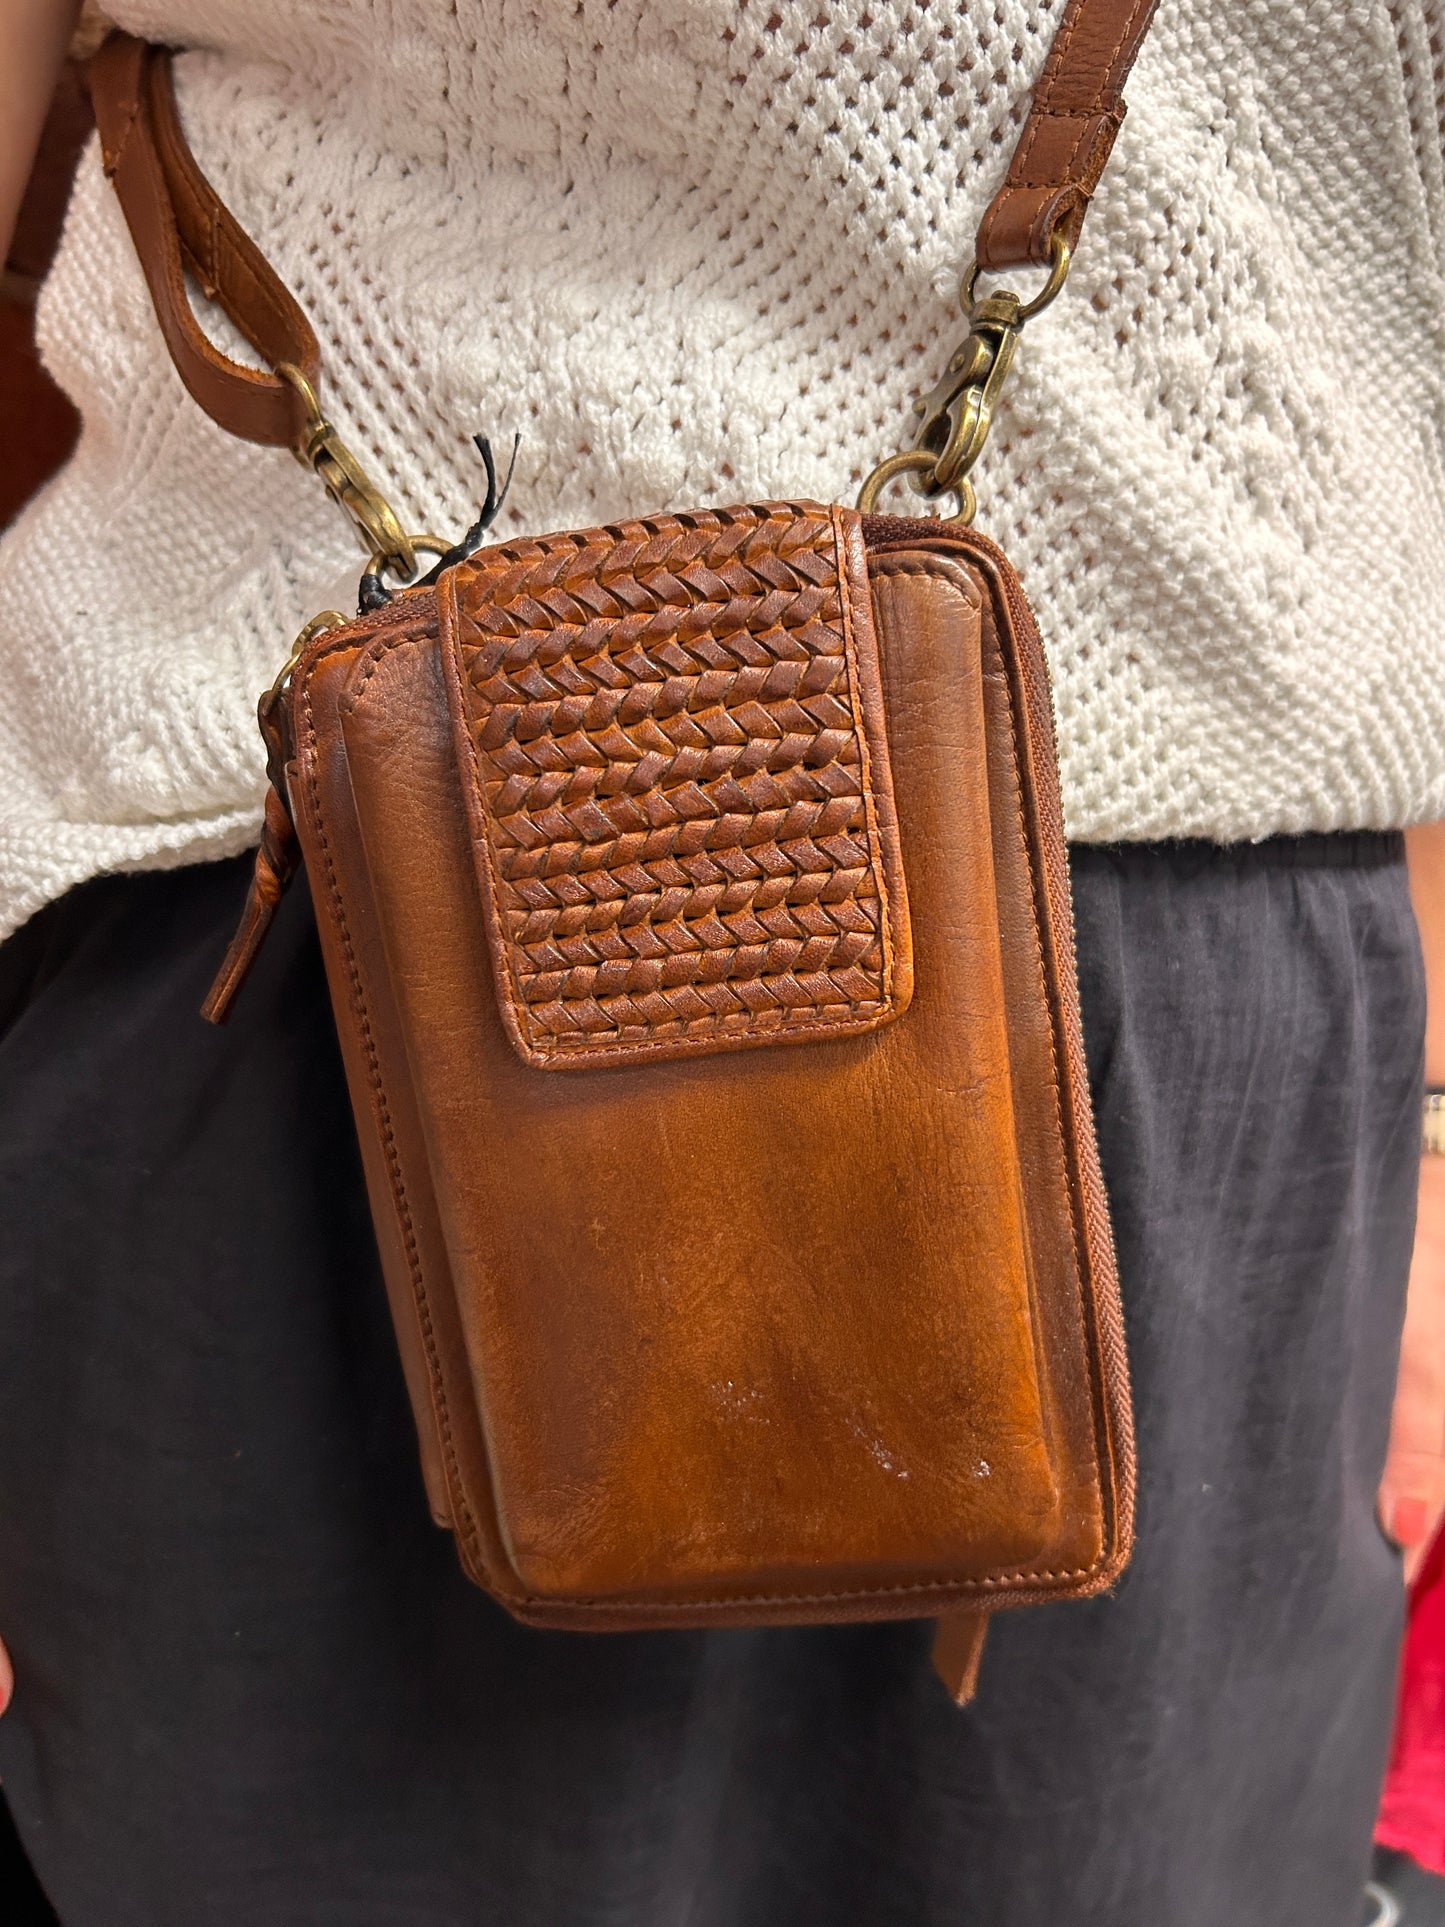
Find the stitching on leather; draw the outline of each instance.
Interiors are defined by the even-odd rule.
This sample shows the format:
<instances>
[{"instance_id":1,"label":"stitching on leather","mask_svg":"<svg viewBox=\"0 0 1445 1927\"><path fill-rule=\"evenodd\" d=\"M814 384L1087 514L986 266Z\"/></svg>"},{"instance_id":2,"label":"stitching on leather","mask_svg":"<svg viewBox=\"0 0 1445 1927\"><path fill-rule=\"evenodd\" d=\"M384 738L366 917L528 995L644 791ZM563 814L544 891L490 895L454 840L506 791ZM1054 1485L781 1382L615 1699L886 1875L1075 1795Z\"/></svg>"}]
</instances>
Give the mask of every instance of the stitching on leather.
<instances>
[{"instance_id":1,"label":"stitching on leather","mask_svg":"<svg viewBox=\"0 0 1445 1927\"><path fill-rule=\"evenodd\" d=\"M1077 1211L1069 1210L1083 1323L1103 1356L1102 1369L1090 1373L1096 1397L1093 1429L1093 1465L1113 1542L1103 1544L1094 1571L1107 1576L1111 1569L1117 1574L1132 1542L1133 1428L1131 1411L1123 1417L1126 1466L1122 1476L1131 1493L1122 1503L1129 1508L1130 1525L1122 1530L1117 1467L1103 1464L1101 1442L1114 1440L1116 1369L1127 1382L1127 1365L1117 1271L1094 1138L1090 1128L1080 1145L1079 1198ZM1086 1116L1090 1107L1081 1034L1066 1052L1066 1061L1055 1092L1062 1136L1064 1091L1069 1092L1071 1106L1080 1097ZM1059 1024L1065 1023L1064 1007L1068 1004L1079 1022L1072 896L1068 880L1066 847L1062 852L1066 896L1060 907L1060 922L1074 983L1072 993L1058 988ZM1106 1249L1103 1268L1113 1287L1101 1287L1090 1230L1090 1212L1093 1201L1104 1208ZM1035 692L1051 707L1045 665L1043 691L1031 691L1030 679L1020 673L1021 692L1018 699L1027 720ZM1020 587L1019 596L1042 655L1037 629ZM1037 886L1044 906L1051 908L1048 880ZM1010 598L1003 597L1009 625L1015 622ZM1057 798L1057 770L1049 783ZM1083 1167L1092 1165L1092 1183Z\"/></svg>"},{"instance_id":2,"label":"stitching on leather","mask_svg":"<svg viewBox=\"0 0 1445 1927\"><path fill-rule=\"evenodd\" d=\"M485 832L487 817L474 730L465 730L468 747L467 770L469 786L483 829L481 839L494 905L498 897L498 880L490 838ZM864 1024L851 1024L839 1019L799 1022L778 1033L790 1041L821 1033L831 1038L876 1027L888 1013L889 1003L880 1006L881 1016L870 1015ZM675 1056L676 1039L668 1038L652 1042L645 1041L614 1048L606 1061L614 1064ZM501 946L505 960L504 992L519 1035L525 1042L528 1035L523 1019L525 1010L515 986L513 949L503 933ZM596 1062L599 1055L595 1046L590 1050L564 1049L546 1053L543 1062ZM454 583L449 580L445 588L456 622L460 622ZM460 682L461 668L448 660L445 671ZM458 690L459 699L465 704L464 691Z\"/></svg>"},{"instance_id":3,"label":"stitching on leather","mask_svg":"<svg viewBox=\"0 0 1445 1927\"><path fill-rule=\"evenodd\" d=\"M1040 886L1024 809L1018 745L1019 721L1014 692L1006 663L1002 663L1010 722L1009 751L1015 811L1028 874L1033 907L1032 925L1039 985L1049 1037L1054 1122L1063 1171L1059 1185L1072 1248L1074 1276L1085 1332L1090 1326L1078 1218L1072 1189L1067 1180L1067 1134L1064 1126L1060 1060L1055 1005L1050 995L1041 934ZM884 554L873 563L874 575L901 574L926 575L947 579L947 567L930 566L928 557L910 567L889 568L890 558ZM1097 1419L1090 1427L1090 1457L1095 1480L1102 1497L1105 1484L1099 1446ZM1070 1578L1084 1576L1108 1566L1109 1548L1104 1543L1096 1560ZM1095 1377L1091 1355L1090 1379ZM997 611L992 616L997 627Z\"/></svg>"},{"instance_id":4,"label":"stitching on leather","mask_svg":"<svg viewBox=\"0 0 1445 1927\"><path fill-rule=\"evenodd\" d=\"M1116 70L1119 59L1134 33L1140 16L1150 10L1156 0L1138 0L1123 23L1104 63L1104 75L1097 91L1097 104L1089 109L1055 109L1049 104L1083 9L1074 12L1052 45L1032 103L1028 127L1011 160L1006 181L1007 187L1034 190L1045 187L1073 185L1070 178L1085 136L1081 135L1069 156L1062 180L1055 178L1039 181L1022 177L1045 118L1072 118L1077 114L1110 119L1116 117L1121 80ZM1103 104L1114 96L1111 105Z\"/></svg>"},{"instance_id":5,"label":"stitching on leather","mask_svg":"<svg viewBox=\"0 0 1445 1927\"><path fill-rule=\"evenodd\" d=\"M354 638L324 644L304 667L302 688L308 755L304 769L307 791L324 861L328 895L342 940L353 1007L360 1024L365 1051L368 1082L382 1132L383 1152L423 1335L450 1494L457 1511L462 1537L480 1568L487 1564L481 1549L479 1531L459 1469L449 1409L411 1211L407 1201L364 992L327 835L316 773L316 736L311 696L311 678L318 663L343 649L358 647ZM391 645L418 640L426 631L419 629L386 639ZM528 1604L526 1595L509 1595L491 1588L505 1604Z\"/></svg>"},{"instance_id":6,"label":"stitching on leather","mask_svg":"<svg viewBox=\"0 0 1445 1927\"><path fill-rule=\"evenodd\" d=\"M232 289L245 289L248 297L262 312L264 317L283 335L291 333L289 319L279 297L250 259L244 245L219 217L225 210L219 210L212 216L213 277L218 287L228 283Z\"/></svg>"},{"instance_id":7,"label":"stitching on leather","mask_svg":"<svg viewBox=\"0 0 1445 1927\"><path fill-rule=\"evenodd\" d=\"M153 143L180 242L201 275L223 299L234 298L240 306L248 300L285 336L293 332L285 293L272 281L268 264L257 264L250 241L201 175L178 124L171 109L153 115ZM224 368L271 387L274 379L223 357ZM184 206L187 228L196 236L197 246L192 246L174 215L177 205ZM232 316L242 333L251 339L250 328Z\"/></svg>"},{"instance_id":8,"label":"stitching on leather","mask_svg":"<svg viewBox=\"0 0 1445 1927\"><path fill-rule=\"evenodd\" d=\"M1061 1165L1059 1181L1072 1248L1075 1283L1086 1333L1091 1322L1086 1298L1079 1226L1073 1192L1067 1178L1068 1142L1063 1116L1062 1077L1054 1002L1049 993L1047 967L1042 944L1041 888L1024 810L1018 742L1019 729L1015 696L1007 666L1003 664L1012 725L1010 733L1010 764L1016 808L1034 905L1033 931L1040 992L1048 1019L1055 1126ZM1091 1464L1102 1497L1104 1481L1096 1424L1090 1427ZM1102 1547L1098 1564L1105 1561L1106 1549Z\"/></svg>"},{"instance_id":9,"label":"stitching on leather","mask_svg":"<svg viewBox=\"0 0 1445 1927\"><path fill-rule=\"evenodd\" d=\"M1120 25L1115 41L1105 57L1096 96L1101 101L1117 91L1121 81L1116 69L1121 55L1135 31L1140 17L1151 9L1157 0L1135 0L1135 5ZM1041 104L1048 112L1048 102L1057 86L1066 57L1084 10L1082 0L1078 0L1075 11L1050 49L1035 97L1035 104Z\"/></svg>"},{"instance_id":10,"label":"stitching on leather","mask_svg":"<svg viewBox=\"0 0 1445 1927\"><path fill-rule=\"evenodd\" d=\"M490 898L497 925L501 925L499 883L488 828L487 810L481 780L480 757L475 730L469 726L464 729L468 753L466 763L472 806L487 871ZM444 672L457 697L459 719L468 716L460 656L460 636L461 616L454 575L449 575L444 581L438 605L444 598L451 620L453 646L443 648ZM517 1037L526 1040L527 1032L520 1000L520 988L515 979L515 959L512 945L505 941L505 932L499 928L499 947L505 964L502 985ZM474 850L479 837L473 836Z\"/></svg>"},{"instance_id":11,"label":"stitching on leather","mask_svg":"<svg viewBox=\"0 0 1445 1927\"><path fill-rule=\"evenodd\" d=\"M1140 19L1151 11L1157 0L1136 0L1136 4L1121 26L1118 36L1108 57L1106 83L1100 94L1115 94L1114 108L1117 108L1117 97L1124 78L1117 73L1116 68L1122 54L1138 30Z\"/></svg>"},{"instance_id":12,"label":"stitching on leather","mask_svg":"<svg viewBox=\"0 0 1445 1927\"><path fill-rule=\"evenodd\" d=\"M1105 1575L1120 1570L1133 1540L1133 1494L1136 1466L1132 1412L1124 1389L1124 1412L1116 1411L1116 1394L1127 1385L1128 1369L1118 1275L1093 1129L1085 1128L1079 1141L1079 1207L1073 1219L1081 1301L1086 1324L1102 1353L1102 1370L1095 1374L1095 1463L1103 1501L1114 1508L1107 1522L1115 1541L1101 1549L1098 1571ZM1079 1019L1072 895L1068 881L1066 848L1060 846L1065 892L1058 921L1074 982L1057 990L1062 1022L1064 1005ZM1081 1032L1069 1045L1059 1096L1060 1107L1067 1088L1071 1107L1077 1102L1087 1118L1090 1104ZM1045 665L1042 689L1036 679L1023 677L1022 703L1026 715L1036 698L1052 711ZM1097 1270L1090 1224L1096 1206L1103 1215L1103 1262ZM1112 1444L1122 1439L1123 1468L1103 1464L1098 1447L1106 1438ZM1037 642L1037 628L1020 587L1019 599ZM1057 799L1056 767L1045 778ZM1005 596L1009 623L1015 622L1012 602ZM1051 900L1047 881L1042 892L1046 905ZM1087 1274L1082 1266L1081 1251L1088 1254ZM1115 1433L1116 1419L1123 1431Z\"/></svg>"},{"instance_id":13,"label":"stitching on leather","mask_svg":"<svg viewBox=\"0 0 1445 1927\"><path fill-rule=\"evenodd\" d=\"M1083 123L1072 148L1057 169L1044 178L1010 178L1008 185L1012 188L1025 191L1035 191L1053 188L1064 190L1081 187L1082 179L1076 177L1076 165L1081 151L1085 145L1111 126L1111 117L1102 111L1079 113L1072 110L1048 111L1048 118L1052 120L1077 119ZM1020 155L1020 165L1025 157Z\"/></svg>"},{"instance_id":14,"label":"stitching on leather","mask_svg":"<svg viewBox=\"0 0 1445 1927\"><path fill-rule=\"evenodd\" d=\"M548 1595L509 1591L496 1583L480 1546L479 1531L460 1472L411 1215L397 1159L366 1003L324 824L316 773L316 738L311 700L311 676L320 660L357 644L354 638L326 642L305 665L302 686L308 750L304 776L325 864L327 891L342 938L353 1007L362 1026L369 1086L384 1121L383 1148L394 1205L401 1220L414 1295L420 1313L449 1485L462 1535L479 1569L488 1572L486 1591L507 1607L626 1621L740 1607L840 1605L880 1598L966 1598L1044 1582L1066 1583L1091 1578L1108 1562L1105 1556L1083 1567L1028 1569L964 1579L937 1578L900 1584L809 1593L777 1591L655 1601L626 1600L594 1595ZM379 666L382 651L401 645L437 640L420 625L402 634L384 636L370 646L370 662L358 680L356 695ZM869 574L925 574L947 579L947 567L884 555L871 560ZM1065 1206L1073 1233L1073 1201L1066 1188ZM1052 1006L1045 1000L1053 1044ZM1015 726L1013 701L1009 704L1011 731ZM1042 968L1035 906L1035 936ZM1025 834L1031 881L1034 873ZM1022 825L1021 791L1017 801Z\"/></svg>"},{"instance_id":15,"label":"stitching on leather","mask_svg":"<svg viewBox=\"0 0 1445 1927\"><path fill-rule=\"evenodd\" d=\"M882 993L885 1005L892 1004L895 961L892 938L892 900L889 890L872 785L872 755L865 727L857 676L855 623L841 507L834 506L831 512L836 567L840 589L841 620L844 639L844 654L853 724L860 751L862 799L872 863L880 907L880 939L883 949Z\"/></svg>"},{"instance_id":16,"label":"stitching on leather","mask_svg":"<svg viewBox=\"0 0 1445 1927\"><path fill-rule=\"evenodd\" d=\"M539 1052L528 1043L529 1056L545 1064L616 1066L652 1059L677 1060L680 1045L712 1045L715 1040L719 1050L732 1038L747 1039L755 1035L739 1024L733 1028L691 1035L684 1033L656 1040L609 1043L606 1051L594 1040ZM762 1032L769 1040L784 1043L819 1035L829 1039L855 1036L879 1028L892 1014L889 1003L847 1006L863 1014L857 1016L802 1020ZM587 1033L561 1033L565 1036L587 1037ZM691 1054L707 1054L702 1049Z\"/></svg>"},{"instance_id":17,"label":"stitching on leather","mask_svg":"<svg viewBox=\"0 0 1445 1927\"><path fill-rule=\"evenodd\" d=\"M1033 150L1047 124L1058 119L1074 119L1076 114L1068 110L1055 110L1046 107L1031 116L1026 135L1016 151L1009 170L1008 185L1012 187L1027 188L1065 183L1082 141L1082 135L1076 138L1074 145L1059 169L1040 182L1023 178L1023 172L1032 158Z\"/></svg>"},{"instance_id":18,"label":"stitching on leather","mask_svg":"<svg viewBox=\"0 0 1445 1927\"><path fill-rule=\"evenodd\" d=\"M868 893L877 899L878 929L869 944L877 943L876 960L867 970L878 974L865 997L833 975L835 970L847 972L856 968L847 955L849 945L859 934L834 925L833 944L844 946L840 962L824 966L835 988L845 992L818 1008L816 996L812 999L818 1014L806 1014L774 992L774 1008L757 1013L748 1007L746 986L807 985L807 972L799 977L790 963L749 973L746 967L749 949L764 954L780 940L807 945L823 933L807 928L808 898L800 898L804 926L787 939L764 924L764 938L717 945L704 938L695 954L699 962L711 951L729 951L743 959L744 968L735 976L711 980L704 972L696 979L634 988L624 983L616 994L632 1008L631 1016L609 1012L617 1030L589 1032L576 1025L549 1030L540 1000L527 998L520 972L525 950L513 926L516 917L528 918L518 903L518 887L501 873L501 855L496 846L499 822L490 805L482 761L480 735L487 715L479 713L474 690L475 660L482 644L465 640L467 631L479 628L476 612L464 606L457 587L449 585L455 633L452 651L457 679L453 686L460 700L459 714L466 719L470 750L471 794L475 807L492 909L505 957L504 994L513 1027L532 1062L566 1065L631 1062L726 1047L733 1038L741 1043L790 1041L816 1035L839 1036L874 1029L892 1014L892 943L888 926L889 898L882 870L882 839L867 782L868 750L850 651L851 637L847 619L847 590L837 554L839 538L836 521L829 521L826 511L809 510L806 520L833 537L833 558L843 642L841 669L848 685L850 732L863 774L856 800L862 811ZM544 578L536 592L548 613L541 625L519 616L524 637L535 632L548 638L585 632L593 624L568 619L547 604L547 593L556 585L565 593L571 579L565 576L554 586L551 570L553 562L572 554L582 555L606 545L654 544L670 539L684 544L704 538L724 547L719 557L705 547L675 564L680 570L697 565L708 570L730 567L756 536L774 528L784 537L790 527L800 526L799 512L770 509L746 517L707 518L714 526L697 526L692 518L656 517L542 541L504 546L490 565L494 569L530 569ZM720 994L730 994L740 1007L689 1014L685 1007L664 1018L655 1018L631 1003L633 998L670 997L691 990L706 1003L709 984ZM557 976L564 981L576 970L604 971L609 963L627 963L624 957L601 958L566 961L550 970L538 965L534 976ZM796 593L806 594L819 586L792 564ZM669 634L657 646L691 651L685 625L679 638ZM684 612L695 617L715 606L707 594L684 607ZM731 592L717 607L731 609L756 597ZM573 905L541 906L544 915L554 908L558 922L564 921ZM758 595L775 594L780 586L765 573ZM529 599L526 576L512 593L519 605ZM624 605L618 621L635 621L640 611ZM503 617L512 615L511 597L496 606ZM622 843L632 832L614 825L614 839ZM754 866L756 885L766 891L768 879ZM766 552L780 564L785 560L774 547ZM738 879L724 876L721 888L730 889ZM659 617L669 614L667 598L657 609ZM808 545L808 552L821 557L816 539ZM813 727L821 735L831 726L817 721ZM489 767L485 777L500 780L499 772ZM643 958L634 956L630 968L639 970ZM705 658L696 674L711 673ZM738 565L757 575L752 565L739 559ZM655 953L652 960L665 966L667 959ZM685 886L690 894L703 886L695 883ZM514 672L506 668L500 672L510 681ZM491 640L507 642L507 631ZM731 674L747 673L742 663ZM840 832L856 840L856 830ZM549 942L546 935L527 942ZM484 574L481 593L488 592ZM587 994L613 996L606 991ZM660 861L655 856L638 862Z\"/></svg>"},{"instance_id":19,"label":"stitching on leather","mask_svg":"<svg viewBox=\"0 0 1445 1927\"><path fill-rule=\"evenodd\" d=\"M878 1587L810 1593L780 1593L724 1594L700 1600L683 1596L667 1601L622 1601L611 1598L532 1595L526 1603L559 1612L585 1609L597 1615L633 1619L644 1614L672 1616L715 1609L768 1605L785 1606L827 1606L882 1598L944 1595L962 1597L1045 1581L1069 1581L1091 1577L1098 1566L1069 1569L1035 1569L971 1578L934 1579Z\"/></svg>"},{"instance_id":20,"label":"stitching on leather","mask_svg":"<svg viewBox=\"0 0 1445 1927\"><path fill-rule=\"evenodd\" d=\"M1051 44L1035 94L1034 105L1046 104L1077 32L1083 8L1078 0L1074 0L1065 19Z\"/></svg>"}]
</instances>

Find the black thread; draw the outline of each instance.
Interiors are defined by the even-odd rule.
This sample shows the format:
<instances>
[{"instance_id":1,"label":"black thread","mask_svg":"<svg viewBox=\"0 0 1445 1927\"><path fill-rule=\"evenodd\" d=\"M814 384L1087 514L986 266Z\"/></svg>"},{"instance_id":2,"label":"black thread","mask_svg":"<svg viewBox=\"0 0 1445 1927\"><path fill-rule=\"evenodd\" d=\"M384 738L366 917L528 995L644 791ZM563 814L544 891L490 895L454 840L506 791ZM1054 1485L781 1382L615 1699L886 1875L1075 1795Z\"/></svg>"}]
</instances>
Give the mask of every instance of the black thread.
<instances>
[{"instance_id":1,"label":"black thread","mask_svg":"<svg viewBox=\"0 0 1445 1927\"><path fill-rule=\"evenodd\" d=\"M506 500L513 478L520 441L520 430L515 433L507 475L498 491L496 465L489 438L481 434L474 435L473 440L482 458L487 476L487 494L479 516L456 545L444 553L422 582L427 586L434 585L445 570L468 557L479 547L486 532L497 518Z\"/></svg>"},{"instance_id":2,"label":"black thread","mask_svg":"<svg viewBox=\"0 0 1445 1927\"><path fill-rule=\"evenodd\" d=\"M435 586L444 571L465 559L480 546L485 534L500 513L512 483L520 440L520 431L514 433L513 447L506 477L498 490L496 465L489 438L478 433L472 438L481 456L487 474L487 492L479 516L458 542L443 553L428 573L409 586ZM395 592L385 585L384 568L363 572L358 587L358 614L365 616L392 600Z\"/></svg>"}]
</instances>

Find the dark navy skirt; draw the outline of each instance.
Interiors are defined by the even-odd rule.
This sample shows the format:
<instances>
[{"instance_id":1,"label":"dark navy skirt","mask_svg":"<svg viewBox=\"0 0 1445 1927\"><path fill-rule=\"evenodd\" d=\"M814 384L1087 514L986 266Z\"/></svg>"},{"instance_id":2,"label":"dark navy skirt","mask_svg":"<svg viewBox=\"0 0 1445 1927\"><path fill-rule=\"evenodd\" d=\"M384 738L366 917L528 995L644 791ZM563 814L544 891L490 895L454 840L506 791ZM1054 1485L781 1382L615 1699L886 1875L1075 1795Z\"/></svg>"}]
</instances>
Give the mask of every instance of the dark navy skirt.
<instances>
[{"instance_id":1,"label":"dark navy skirt","mask_svg":"<svg viewBox=\"0 0 1445 1927\"><path fill-rule=\"evenodd\" d=\"M1074 852L1085 1028L1128 1318L1142 1465L1138 1553L1114 1597L1001 1616L990 1635L977 1704L957 1712L931 1676L925 1626L588 1636L523 1630L460 1577L448 1539L428 1522L305 889L294 891L228 1030L207 1029L195 1013L243 893L244 862L97 880L44 911L0 950L0 1625L19 1683L0 1731L0 1776L30 1854L66 1927L1356 1927L1390 1716L1401 1608L1400 1566L1374 1522L1413 1225L1423 1024L1422 976L1398 837L1354 836Z\"/></svg>"}]
</instances>

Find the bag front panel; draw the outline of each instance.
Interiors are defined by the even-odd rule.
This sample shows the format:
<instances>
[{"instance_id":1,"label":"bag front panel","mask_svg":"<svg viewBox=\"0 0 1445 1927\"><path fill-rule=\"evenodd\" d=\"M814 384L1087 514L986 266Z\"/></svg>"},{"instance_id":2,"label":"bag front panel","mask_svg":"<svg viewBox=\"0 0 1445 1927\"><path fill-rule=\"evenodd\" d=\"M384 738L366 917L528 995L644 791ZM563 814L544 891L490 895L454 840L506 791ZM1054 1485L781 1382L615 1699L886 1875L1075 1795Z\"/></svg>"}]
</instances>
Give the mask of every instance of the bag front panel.
<instances>
[{"instance_id":1,"label":"bag front panel","mask_svg":"<svg viewBox=\"0 0 1445 1927\"><path fill-rule=\"evenodd\" d=\"M633 1069L550 1076L521 1063L498 1014L434 644L374 641L330 699L347 748L345 784L330 758L331 812L354 808L365 851L351 849L339 894L374 898L447 1259L430 1295L453 1304L484 1449L455 1463L473 1514L497 1505L499 1527L462 1548L469 1567L523 1618L597 1625L922 1614L960 1597L1090 1588L1119 1532L1104 1519L1097 1407L1105 1402L1081 1313L1078 1266L1060 1255L1076 1236L1064 1181L1042 1187L1019 1163L1018 1048L1003 1028L1004 931L1025 929L1035 952L1033 998L1042 1016L1035 900L998 902L991 849L1024 851L1016 784L1012 829L1000 838L996 755L987 749L979 589L934 607L931 668L906 633L889 677L889 587L879 581L890 730L915 944L914 1008L872 1036ZM1039 1277L1039 1233L1052 1227L1047 1276Z\"/></svg>"}]
</instances>

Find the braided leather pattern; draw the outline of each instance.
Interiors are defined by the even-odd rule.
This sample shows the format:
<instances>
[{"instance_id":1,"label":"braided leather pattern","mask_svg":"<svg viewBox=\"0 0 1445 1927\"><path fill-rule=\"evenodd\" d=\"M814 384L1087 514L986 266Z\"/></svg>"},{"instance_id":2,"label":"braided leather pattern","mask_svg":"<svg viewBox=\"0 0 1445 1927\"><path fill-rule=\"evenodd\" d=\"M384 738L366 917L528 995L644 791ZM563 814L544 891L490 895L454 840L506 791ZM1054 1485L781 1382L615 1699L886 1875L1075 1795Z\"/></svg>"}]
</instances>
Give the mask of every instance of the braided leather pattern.
<instances>
[{"instance_id":1,"label":"braided leather pattern","mask_svg":"<svg viewBox=\"0 0 1445 1927\"><path fill-rule=\"evenodd\" d=\"M521 1044L534 1057L693 1039L705 1048L870 1027L889 1015L890 965L886 893L841 579L837 527L826 508L781 506L633 520L599 530L496 546L456 572L456 662L482 813L495 932L506 954L503 988Z\"/></svg>"}]
</instances>

